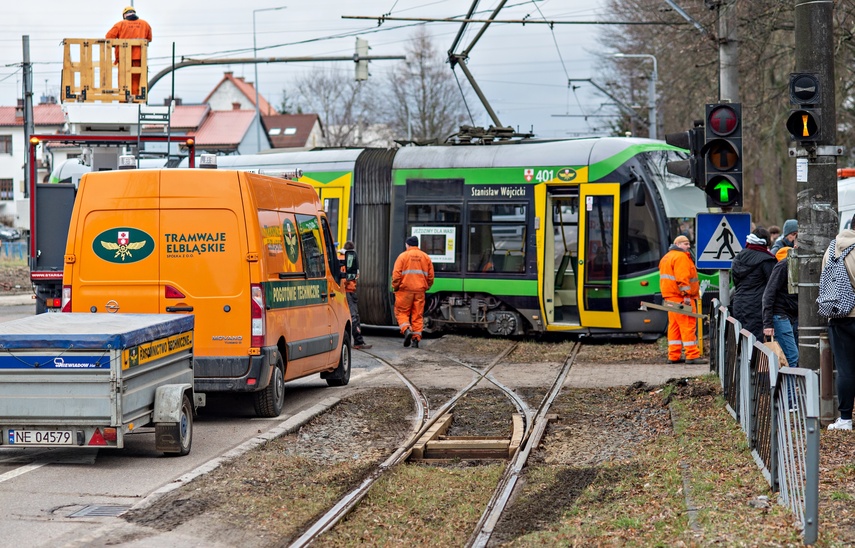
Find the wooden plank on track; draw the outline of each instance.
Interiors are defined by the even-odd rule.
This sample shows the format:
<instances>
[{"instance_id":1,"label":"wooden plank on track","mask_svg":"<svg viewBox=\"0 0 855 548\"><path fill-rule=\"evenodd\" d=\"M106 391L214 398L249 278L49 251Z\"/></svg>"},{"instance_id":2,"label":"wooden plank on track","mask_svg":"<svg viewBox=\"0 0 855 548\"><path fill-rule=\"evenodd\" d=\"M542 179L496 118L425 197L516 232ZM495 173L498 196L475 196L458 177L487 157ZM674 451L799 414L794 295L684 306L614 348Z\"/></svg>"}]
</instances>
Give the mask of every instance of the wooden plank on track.
<instances>
[{"instance_id":1,"label":"wooden plank on track","mask_svg":"<svg viewBox=\"0 0 855 548\"><path fill-rule=\"evenodd\" d=\"M445 434L451 424L452 416L451 414L445 414L443 417L439 418L433 426L426 432L422 436L414 446L413 446L410 457L412 459L420 460L424 458L425 448L428 442L434 440L440 436Z\"/></svg>"},{"instance_id":2,"label":"wooden plank on track","mask_svg":"<svg viewBox=\"0 0 855 548\"><path fill-rule=\"evenodd\" d=\"M508 449L508 458L512 457L519 447L521 443L524 433L524 424L522 415L518 413L513 414L512 423L513 429Z\"/></svg>"}]
</instances>

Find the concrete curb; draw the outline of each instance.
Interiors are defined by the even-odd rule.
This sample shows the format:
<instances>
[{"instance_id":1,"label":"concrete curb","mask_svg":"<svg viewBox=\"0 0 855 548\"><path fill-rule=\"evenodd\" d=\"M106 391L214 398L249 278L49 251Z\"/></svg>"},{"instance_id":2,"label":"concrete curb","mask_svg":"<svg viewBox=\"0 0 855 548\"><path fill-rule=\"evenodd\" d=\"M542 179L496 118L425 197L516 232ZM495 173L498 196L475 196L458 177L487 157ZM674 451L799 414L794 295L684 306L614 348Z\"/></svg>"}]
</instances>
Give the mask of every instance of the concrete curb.
<instances>
[{"instance_id":1,"label":"concrete curb","mask_svg":"<svg viewBox=\"0 0 855 548\"><path fill-rule=\"evenodd\" d=\"M14 306L31 304L35 305L35 296L32 294L21 294L19 295L0 295L0 307L5 306Z\"/></svg>"}]
</instances>

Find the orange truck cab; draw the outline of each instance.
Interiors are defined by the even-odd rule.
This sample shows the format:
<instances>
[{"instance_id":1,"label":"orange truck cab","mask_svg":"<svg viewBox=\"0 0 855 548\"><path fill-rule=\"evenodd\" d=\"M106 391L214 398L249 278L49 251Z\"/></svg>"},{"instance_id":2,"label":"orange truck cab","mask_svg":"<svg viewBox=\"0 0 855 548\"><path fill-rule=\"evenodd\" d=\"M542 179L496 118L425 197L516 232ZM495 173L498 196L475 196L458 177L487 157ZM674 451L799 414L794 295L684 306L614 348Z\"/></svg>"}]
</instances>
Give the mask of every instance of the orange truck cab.
<instances>
[{"instance_id":1,"label":"orange truck cab","mask_svg":"<svg viewBox=\"0 0 855 548\"><path fill-rule=\"evenodd\" d=\"M278 417L284 405L284 382L317 373L333 387L349 383L351 360L350 316L332 234L315 190L307 184L245 172L209 169L171 169L167 170L126 170L90 173L82 177L72 214L63 268L63 312L195 314L195 389L199 392L253 392L258 416Z\"/></svg>"}]
</instances>

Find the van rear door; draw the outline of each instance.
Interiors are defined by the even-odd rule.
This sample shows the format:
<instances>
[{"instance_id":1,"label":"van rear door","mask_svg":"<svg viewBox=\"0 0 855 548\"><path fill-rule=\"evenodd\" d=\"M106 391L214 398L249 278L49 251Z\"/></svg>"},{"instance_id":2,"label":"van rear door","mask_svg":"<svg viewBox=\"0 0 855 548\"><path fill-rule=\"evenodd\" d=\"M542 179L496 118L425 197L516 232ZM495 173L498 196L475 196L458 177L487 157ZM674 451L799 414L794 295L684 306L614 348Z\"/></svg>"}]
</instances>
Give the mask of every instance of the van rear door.
<instances>
[{"instance_id":1,"label":"van rear door","mask_svg":"<svg viewBox=\"0 0 855 548\"><path fill-rule=\"evenodd\" d=\"M210 170L176 171L162 171L160 215L161 242L160 255L160 279L164 288L159 297L160 313L192 313L204 321L196 321L194 347L198 356L247 356L251 344L250 305L250 271L241 187L237 173ZM246 371L202 372L203 377L208 373L217 376L240 376ZM248 365L248 360L239 362Z\"/></svg>"},{"instance_id":2,"label":"van rear door","mask_svg":"<svg viewBox=\"0 0 855 548\"><path fill-rule=\"evenodd\" d=\"M155 173L135 170L126 172L92 173L84 176L77 198L75 213L71 225L74 257L80 259L66 265L65 284L72 283L72 312L120 312L159 313L159 255L156 250L160 233L157 194L160 177ZM88 260L93 253L97 259Z\"/></svg>"}]
</instances>

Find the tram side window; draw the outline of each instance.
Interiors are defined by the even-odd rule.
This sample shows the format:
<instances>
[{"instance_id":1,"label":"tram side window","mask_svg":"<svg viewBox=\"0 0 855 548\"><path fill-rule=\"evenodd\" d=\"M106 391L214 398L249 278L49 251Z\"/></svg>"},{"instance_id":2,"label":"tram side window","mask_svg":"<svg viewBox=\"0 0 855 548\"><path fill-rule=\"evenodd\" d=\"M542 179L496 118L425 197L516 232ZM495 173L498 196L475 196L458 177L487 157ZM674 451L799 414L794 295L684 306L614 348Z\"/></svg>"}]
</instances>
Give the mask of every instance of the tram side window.
<instances>
[{"instance_id":1,"label":"tram side window","mask_svg":"<svg viewBox=\"0 0 855 548\"><path fill-rule=\"evenodd\" d=\"M461 272L461 246L458 238L462 228L462 206L459 202L455 204L409 204L407 208L406 235L414 234L418 235L420 242L420 248L431 257L435 272Z\"/></svg>"},{"instance_id":2,"label":"tram side window","mask_svg":"<svg viewBox=\"0 0 855 548\"><path fill-rule=\"evenodd\" d=\"M484 272L525 273L526 236L526 204L470 204L469 241L467 267L468 272Z\"/></svg>"},{"instance_id":3,"label":"tram side window","mask_svg":"<svg viewBox=\"0 0 855 548\"><path fill-rule=\"evenodd\" d=\"M305 270L308 278L321 278L325 277L325 267L320 225L319 225L317 217L297 214L296 216L303 252Z\"/></svg>"},{"instance_id":4,"label":"tram side window","mask_svg":"<svg viewBox=\"0 0 855 548\"><path fill-rule=\"evenodd\" d=\"M648 197L642 205L637 205L634 199L622 199L621 210L622 223L620 237L622 241L621 256L619 267L619 275L630 275L658 268L658 263L660 256L660 232L653 209L653 200Z\"/></svg>"}]
</instances>

